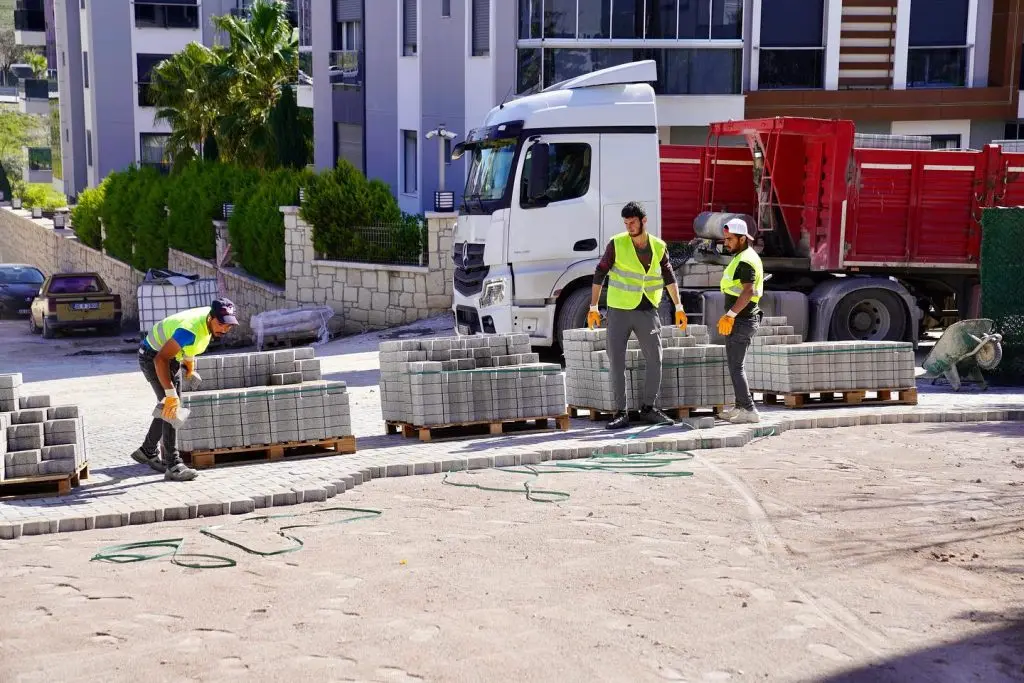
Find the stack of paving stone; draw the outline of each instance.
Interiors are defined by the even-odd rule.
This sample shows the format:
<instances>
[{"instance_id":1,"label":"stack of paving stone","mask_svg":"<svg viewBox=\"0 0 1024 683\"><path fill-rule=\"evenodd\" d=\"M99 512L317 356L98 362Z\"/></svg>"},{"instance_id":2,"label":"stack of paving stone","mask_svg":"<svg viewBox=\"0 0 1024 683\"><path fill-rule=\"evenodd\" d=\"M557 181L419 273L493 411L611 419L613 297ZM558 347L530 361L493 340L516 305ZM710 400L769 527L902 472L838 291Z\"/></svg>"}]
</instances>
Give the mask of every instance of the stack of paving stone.
<instances>
[{"instance_id":1,"label":"stack of paving stone","mask_svg":"<svg viewBox=\"0 0 1024 683\"><path fill-rule=\"evenodd\" d=\"M199 386L182 394L182 406L190 411L189 417L178 433L178 448L187 452L221 449L232 449L295 442L331 440L352 435L351 415L346 383L339 381L325 381L321 379L320 365L311 347L294 349L202 357L196 359L196 371L203 379Z\"/></svg>"},{"instance_id":2,"label":"stack of paving stone","mask_svg":"<svg viewBox=\"0 0 1024 683\"><path fill-rule=\"evenodd\" d=\"M866 341L823 342L801 343L800 337L791 333L792 328L785 327L785 318L765 318L763 329L765 333L754 339L748 370L752 390L765 393L793 394L866 390L908 389L915 387L915 361L912 344L908 342Z\"/></svg>"},{"instance_id":3,"label":"stack of paving stone","mask_svg":"<svg viewBox=\"0 0 1024 683\"><path fill-rule=\"evenodd\" d=\"M733 402L733 390L729 379L724 346L708 344L709 338L707 326L690 324L684 331L674 326L662 326L661 331L663 354L660 408L697 408L727 405ZM563 349L566 361L566 389L569 406L607 412L615 410L607 346L607 329L568 329L563 334ZM636 336L628 341L626 364L626 381L627 403L632 408L639 408L642 402L646 365Z\"/></svg>"},{"instance_id":4,"label":"stack of paving stone","mask_svg":"<svg viewBox=\"0 0 1024 683\"><path fill-rule=\"evenodd\" d=\"M21 396L22 374L0 374L0 481L60 474L75 474L87 463L83 423L77 406L50 406L50 396Z\"/></svg>"},{"instance_id":5,"label":"stack of paving stone","mask_svg":"<svg viewBox=\"0 0 1024 683\"><path fill-rule=\"evenodd\" d=\"M382 342L379 347L380 354L382 410L385 421L423 427L453 425L477 422L495 422L558 417L564 415L566 407L564 378L559 364L540 363L537 354L531 353L528 334L477 336Z\"/></svg>"}]
</instances>

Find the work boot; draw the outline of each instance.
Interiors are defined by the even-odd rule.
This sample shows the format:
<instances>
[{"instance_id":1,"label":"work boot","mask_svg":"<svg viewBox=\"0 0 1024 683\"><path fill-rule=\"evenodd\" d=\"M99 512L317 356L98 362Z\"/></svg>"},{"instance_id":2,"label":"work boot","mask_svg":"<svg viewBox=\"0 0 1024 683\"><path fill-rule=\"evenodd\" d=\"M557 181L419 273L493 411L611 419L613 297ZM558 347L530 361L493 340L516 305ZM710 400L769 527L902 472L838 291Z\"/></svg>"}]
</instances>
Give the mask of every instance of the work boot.
<instances>
[{"instance_id":1,"label":"work boot","mask_svg":"<svg viewBox=\"0 0 1024 683\"><path fill-rule=\"evenodd\" d=\"M616 430L628 428L630 424L628 411L618 411L607 425L607 429L612 430Z\"/></svg>"},{"instance_id":2,"label":"work boot","mask_svg":"<svg viewBox=\"0 0 1024 683\"><path fill-rule=\"evenodd\" d=\"M740 410L739 408L734 406L734 407L728 409L718 415L718 419L726 421L730 421L734 418L739 414Z\"/></svg>"},{"instance_id":3,"label":"work boot","mask_svg":"<svg viewBox=\"0 0 1024 683\"><path fill-rule=\"evenodd\" d=\"M653 425L664 426L668 426L676 423L671 418L661 410L652 406L643 406L640 411L640 418L645 421Z\"/></svg>"},{"instance_id":4,"label":"work boot","mask_svg":"<svg viewBox=\"0 0 1024 683\"><path fill-rule=\"evenodd\" d=\"M728 421L734 424L754 424L760 422L760 417L758 411L755 409L739 409L735 415L731 417Z\"/></svg>"},{"instance_id":5,"label":"work boot","mask_svg":"<svg viewBox=\"0 0 1024 683\"><path fill-rule=\"evenodd\" d=\"M166 467L157 453L150 455L146 454L141 448L135 451L131 454L131 458L140 464L147 465L154 470L161 473L166 472Z\"/></svg>"},{"instance_id":6,"label":"work boot","mask_svg":"<svg viewBox=\"0 0 1024 683\"><path fill-rule=\"evenodd\" d=\"M180 462L167 469L165 473L165 480L182 482L194 480L198 475L197 471L188 467Z\"/></svg>"}]
</instances>

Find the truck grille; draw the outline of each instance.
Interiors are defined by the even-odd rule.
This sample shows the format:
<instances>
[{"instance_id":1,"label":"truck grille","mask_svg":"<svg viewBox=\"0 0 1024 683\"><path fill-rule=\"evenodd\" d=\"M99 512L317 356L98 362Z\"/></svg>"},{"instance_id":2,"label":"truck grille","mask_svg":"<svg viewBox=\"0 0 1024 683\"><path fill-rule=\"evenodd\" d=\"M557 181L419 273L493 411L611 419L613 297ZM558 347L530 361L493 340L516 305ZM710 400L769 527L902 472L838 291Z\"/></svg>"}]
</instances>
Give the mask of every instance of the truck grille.
<instances>
[{"instance_id":1,"label":"truck grille","mask_svg":"<svg viewBox=\"0 0 1024 683\"><path fill-rule=\"evenodd\" d=\"M483 283L489 271L489 267L483 264L484 252L485 245L476 243L455 243L453 250L453 262L455 267L454 276L454 289L464 296L470 296L481 292Z\"/></svg>"}]
</instances>

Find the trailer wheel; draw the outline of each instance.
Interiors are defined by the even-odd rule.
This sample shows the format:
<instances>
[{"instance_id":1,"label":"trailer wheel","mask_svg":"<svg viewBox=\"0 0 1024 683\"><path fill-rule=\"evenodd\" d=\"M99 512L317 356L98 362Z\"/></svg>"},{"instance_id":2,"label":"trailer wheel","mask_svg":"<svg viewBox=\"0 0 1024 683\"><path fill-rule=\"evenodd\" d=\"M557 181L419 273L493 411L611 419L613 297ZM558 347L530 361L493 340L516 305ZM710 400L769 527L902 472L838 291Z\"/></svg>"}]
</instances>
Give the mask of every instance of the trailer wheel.
<instances>
[{"instance_id":1,"label":"trailer wheel","mask_svg":"<svg viewBox=\"0 0 1024 683\"><path fill-rule=\"evenodd\" d=\"M582 287L571 293L562 303L557 314L555 344L561 347L562 332L567 329L576 329L586 327L586 320L590 305L591 291L590 287Z\"/></svg>"},{"instance_id":2,"label":"trailer wheel","mask_svg":"<svg viewBox=\"0 0 1024 683\"><path fill-rule=\"evenodd\" d=\"M830 338L837 341L859 340L866 341L903 341L906 332L907 316L903 305L894 293L881 289L866 289L850 293L842 299L833 314L830 326Z\"/></svg>"}]
</instances>

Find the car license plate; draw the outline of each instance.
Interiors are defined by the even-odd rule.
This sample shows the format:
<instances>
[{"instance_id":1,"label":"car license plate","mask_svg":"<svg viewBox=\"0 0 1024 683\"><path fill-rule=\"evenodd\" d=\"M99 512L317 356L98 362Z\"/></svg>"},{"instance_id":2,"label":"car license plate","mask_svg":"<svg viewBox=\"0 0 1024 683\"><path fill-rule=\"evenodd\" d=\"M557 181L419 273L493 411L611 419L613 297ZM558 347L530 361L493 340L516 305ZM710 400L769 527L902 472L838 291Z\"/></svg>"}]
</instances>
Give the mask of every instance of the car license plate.
<instances>
[{"instance_id":1,"label":"car license plate","mask_svg":"<svg viewBox=\"0 0 1024 683\"><path fill-rule=\"evenodd\" d=\"M465 324L458 324L457 327L458 333L461 335L470 335L470 329L469 325Z\"/></svg>"},{"instance_id":2,"label":"car license plate","mask_svg":"<svg viewBox=\"0 0 1024 683\"><path fill-rule=\"evenodd\" d=\"M82 311L91 310L95 310L99 308L99 303L72 303L72 309Z\"/></svg>"},{"instance_id":3,"label":"car license plate","mask_svg":"<svg viewBox=\"0 0 1024 683\"><path fill-rule=\"evenodd\" d=\"M30 309L19 309L18 312L19 315L26 315L30 313Z\"/></svg>"}]
</instances>

